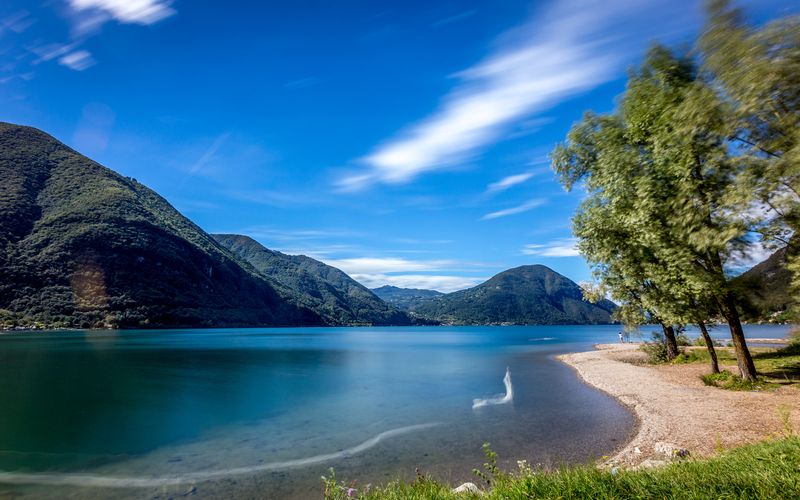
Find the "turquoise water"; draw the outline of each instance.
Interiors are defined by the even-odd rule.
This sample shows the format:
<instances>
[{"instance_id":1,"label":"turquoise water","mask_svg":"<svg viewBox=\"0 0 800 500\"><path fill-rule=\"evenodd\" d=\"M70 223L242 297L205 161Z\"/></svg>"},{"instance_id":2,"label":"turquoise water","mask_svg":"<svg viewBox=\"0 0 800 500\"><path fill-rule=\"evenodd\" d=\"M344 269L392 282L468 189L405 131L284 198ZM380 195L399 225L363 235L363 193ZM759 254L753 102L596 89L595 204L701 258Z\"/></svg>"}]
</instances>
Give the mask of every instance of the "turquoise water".
<instances>
[{"instance_id":1,"label":"turquoise water","mask_svg":"<svg viewBox=\"0 0 800 500\"><path fill-rule=\"evenodd\" d=\"M413 476L417 468L447 480L469 479L471 469L482 464L481 444L488 441L508 466L518 459L548 465L589 461L607 453L626 440L635 427L633 417L614 400L582 384L570 369L551 358L558 353L589 349L593 343L616 341L618 326L549 326L539 327L306 328L143 331L83 331L0 335L0 483L0 492L58 497L66 492L84 497L153 497L155 492L180 493L190 487L193 494L208 497L268 495L306 497L320 492L319 476L334 466L340 476L359 480L359 484ZM502 379L508 368L513 385L512 401L473 408L473 399L500 396L507 391ZM783 337L787 327L747 327L750 337Z\"/></svg>"}]
</instances>

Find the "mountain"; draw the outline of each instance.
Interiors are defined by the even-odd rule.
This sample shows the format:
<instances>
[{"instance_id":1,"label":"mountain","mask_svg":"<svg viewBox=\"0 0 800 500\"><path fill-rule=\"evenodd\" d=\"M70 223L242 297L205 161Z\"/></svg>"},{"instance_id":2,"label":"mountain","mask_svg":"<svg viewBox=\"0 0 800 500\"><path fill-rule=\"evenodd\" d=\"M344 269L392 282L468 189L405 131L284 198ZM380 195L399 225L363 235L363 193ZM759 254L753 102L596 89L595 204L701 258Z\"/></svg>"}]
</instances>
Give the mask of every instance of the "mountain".
<instances>
[{"instance_id":1,"label":"mountain","mask_svg":"<svg viewBox=\"0 0 800 500\"><path fill-rule=\"evenodd\" d=\"M122 176L77 153L54 138L34 128L0 123L0 325L40 323L45 326L82 327L305 325L325 324L322 318L308 307L292 302L290 295L232 254L153 191L134 180Z\"/></svg>"},{"instance_id":2,"label":"mountain","mask_svg":"<svg viewBox=\"0 0 800 500\"><path fill-rule=\"evenodd\" d=\"M576 283L542 265L529 265L511 269L498 274L487 281L472 288L451 293L430 299L411 309L413 314L451 324L479 325L488 324L605 324L613 322L610 314L616 307L612 302L605 300L595 305L583 300L582 291Z\"/></svg>"},{"instance_id":3,"label":"mountain","mask_svg":"<svg viewBox=\"0 0 800 500\"><path fill-rule=\"evenodd\" d=\"M787 246L778 250L765 260L744 273L732 279L731 284L739 300L743 318L749 321L762 321L775 320L782 321L791 320L791 309L795 302L791 294L791 288L792 272L786 267L787 255L791 248Z\"/></svg>"},{"instance_id":4,"label":"mountain","mask_svg":"<svg viewBox=\"0 0 800 500\"><path fill-rule=\"evenodd\" d=\"M261 274L283 285L292 291L297 302L317 312L330 324L407 325L412 323L407 314L386 303L368 289L341 271L309 257L288 255L268 249L249 237L235 234L214 234L213 237L226 248L247 262Z\"/></svg>"},{"instance_id":5,"label":"mountain","mask_svg":"<svg viewBox=\"0 0 800 500\"><path fill-rule=\"evenodd\" d=\"M372 289L373 293L386 302L402 310L410 310L420 305L421 303L444 294L434 290L403 288L387 285L381 287Z\"/></svg>"}]
</instances>

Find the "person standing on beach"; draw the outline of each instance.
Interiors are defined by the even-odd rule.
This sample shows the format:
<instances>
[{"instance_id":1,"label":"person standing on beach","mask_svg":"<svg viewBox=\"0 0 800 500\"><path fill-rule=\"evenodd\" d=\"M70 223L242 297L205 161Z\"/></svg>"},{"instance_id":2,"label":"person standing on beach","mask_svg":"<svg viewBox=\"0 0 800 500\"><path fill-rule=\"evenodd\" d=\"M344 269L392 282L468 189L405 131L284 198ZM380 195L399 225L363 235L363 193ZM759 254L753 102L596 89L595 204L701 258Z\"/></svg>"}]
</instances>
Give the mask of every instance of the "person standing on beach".
<instances>
[{"instance_id":1,"label":"person standing on beach","mask_svg":"<svg viewBox=\"0 0 800 500\"><path fill-rule=\"evenodd\" d=\"M618 337L619 335L619 340L621 343L625 343L624 334L621 332L619 332Z\"/></svg>"}]
</instances>

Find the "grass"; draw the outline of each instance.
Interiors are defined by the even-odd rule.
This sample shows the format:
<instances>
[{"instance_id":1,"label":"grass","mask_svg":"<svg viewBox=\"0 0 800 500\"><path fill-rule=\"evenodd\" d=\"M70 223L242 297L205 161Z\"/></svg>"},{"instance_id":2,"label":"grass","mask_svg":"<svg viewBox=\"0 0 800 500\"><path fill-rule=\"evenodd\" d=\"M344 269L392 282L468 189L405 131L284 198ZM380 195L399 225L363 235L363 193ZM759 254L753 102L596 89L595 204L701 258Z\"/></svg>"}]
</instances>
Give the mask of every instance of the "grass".
<instances>
[{"instance_id":1,"label":"grass","mask_svg":"<svg viewBox=\"0 0 800 500\"><path fill-rule=\"evenodd\" d=\"M724 370L719 374L708 374L701 377L704 383L730 390L757 390L772 389L785 385L791 385L800 386L800 342L796 341L780 349L758 347L750 349L760 379L752 382L745 381L730 372ZM672 364L709 363L710 359L707 350L700 348L687 349L674 360ZM724 347L717 347L716 352L720 365L737 363L733 349Z\"/></svg>"},{"instance_id":2,"label":"grass","mask_svg":"<svg viewBox=\"0 0 800 500\"><path fill-rule=\"evenodd\" d=\"M454 494L449 486L422 474L410 483L396 481L377 488L361 488L356 484L337 482L335 475L324 478L325 498L334 500L350 498L369 499L453 499L462 498L515 499L568 499L579 498L624 499L673 498L690 499L767 499L800 498L800 437L790 436L781 439L773 440L728 451L709 459L675 462L663 467L634 471L620 470L608 471L589 466L566 468L548 472L530 469L523 461L514 473L499 472L490 455L481 474L490 484L481 479L483 494Z\"/></svg>"},{"instance_id":3,"label":"grass","mask_svg":"<svg viewBox=\"0 0 800 500\"><path fill-rule=\"evenodd\" d=\"M753 381L748 380L744 380L740 377L725 370L723 370L719 373L702 375L701 378L706 385L719 387L723 389L741 391L758 391L777 388L780 385L770 381L763 376L759 376L757 380Z\"/></svg>"}]
</instances>

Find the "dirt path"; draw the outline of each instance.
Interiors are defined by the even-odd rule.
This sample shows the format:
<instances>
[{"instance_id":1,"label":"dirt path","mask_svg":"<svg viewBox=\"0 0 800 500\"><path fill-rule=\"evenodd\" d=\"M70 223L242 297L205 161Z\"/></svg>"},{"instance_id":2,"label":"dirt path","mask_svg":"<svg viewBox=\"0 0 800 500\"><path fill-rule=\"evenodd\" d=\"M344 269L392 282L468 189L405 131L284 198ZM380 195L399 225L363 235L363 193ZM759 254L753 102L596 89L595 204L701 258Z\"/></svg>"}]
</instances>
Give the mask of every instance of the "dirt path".
<instances>
[{"instance_id":1,"label":"dirt path","mask_svg":"<svg viewBox=\"0 0 800 500\"><path fill-rule=\"evenodd\" d=\"M785 430L780 408L788 409L795 433L800 431L800 390L794 387L783 387L773 391L757 392L731 391L705 386L698 376L709 371L706 365L675 365L654 367L638 364L642 359L637 344L605 344L596 346L594 351L563 355L558 358L574 368L585 382L615 397L634 411L640 422L639 432L623 449L605 462L605 466L647 466L669 458L672 449L686 449L694 456L707 456L722 448L758 441L781 433Z\"/></svg>"}]
</instances>

